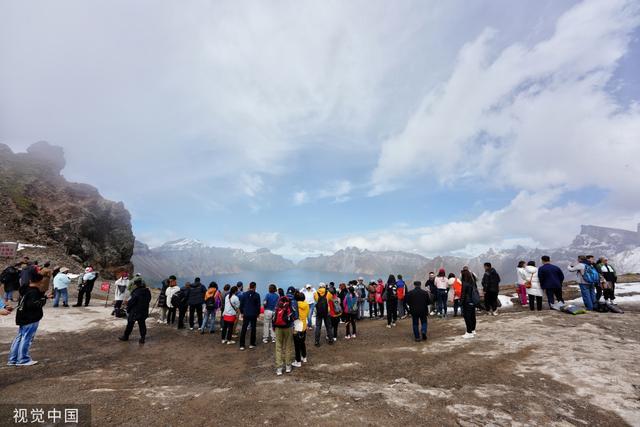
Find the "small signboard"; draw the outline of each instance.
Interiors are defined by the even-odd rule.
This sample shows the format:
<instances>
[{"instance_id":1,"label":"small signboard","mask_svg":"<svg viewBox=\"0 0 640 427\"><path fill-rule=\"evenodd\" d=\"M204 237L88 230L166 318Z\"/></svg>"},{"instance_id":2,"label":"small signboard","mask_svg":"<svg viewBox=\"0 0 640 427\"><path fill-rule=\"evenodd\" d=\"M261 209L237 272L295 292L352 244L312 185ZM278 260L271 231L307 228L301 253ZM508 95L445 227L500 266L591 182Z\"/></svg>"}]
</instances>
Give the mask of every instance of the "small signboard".
<instances>
[{"instance_id":1,"label":"small signboard","mask_svg":"<svg viewBox=\"0 0 640 427\"><path fill-rule=\"evenodd\" d=\"M17 255L18 243L12 242L0 242L0 258L15 258Z\"/></svg>"}]
</instances>

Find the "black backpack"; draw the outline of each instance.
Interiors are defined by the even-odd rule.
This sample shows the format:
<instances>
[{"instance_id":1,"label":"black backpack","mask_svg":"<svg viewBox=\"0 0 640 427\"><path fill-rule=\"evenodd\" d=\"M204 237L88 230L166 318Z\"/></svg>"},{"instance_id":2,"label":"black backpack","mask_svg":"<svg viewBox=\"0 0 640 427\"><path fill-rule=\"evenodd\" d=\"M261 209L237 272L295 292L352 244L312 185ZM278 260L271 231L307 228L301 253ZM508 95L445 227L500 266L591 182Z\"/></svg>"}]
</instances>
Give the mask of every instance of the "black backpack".
<instances>
[{"instance_id":1,"label":"black backpack","mask_svg":"<svg viewBox=\"0 0 640 427\"><path fill-rule=\"evenodd\" d=\"M171 299L171 303L173 307L181 307L185 305L186 305L187 299L187 295L181 290L180 290L173 295Z\"/></svg>"}]
</instances>

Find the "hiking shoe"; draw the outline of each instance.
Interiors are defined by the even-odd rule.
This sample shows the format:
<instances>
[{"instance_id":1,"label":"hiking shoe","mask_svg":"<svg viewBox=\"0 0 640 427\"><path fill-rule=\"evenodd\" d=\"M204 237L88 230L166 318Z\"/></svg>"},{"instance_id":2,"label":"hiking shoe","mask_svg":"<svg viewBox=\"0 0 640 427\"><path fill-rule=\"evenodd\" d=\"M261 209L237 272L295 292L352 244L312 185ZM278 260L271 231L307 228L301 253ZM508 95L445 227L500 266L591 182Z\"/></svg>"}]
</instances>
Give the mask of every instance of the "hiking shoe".
<instances>
[{"instance_id":1,"label":"hiking shoe","mask_svg":"<svg viewBox=\"0 0 640 427\"><path fill-rule=\"evenodd\" d=\"M415 338L415 342L419 342L422 340L419 338Z\"/></svg>"},{"instance_id":2,"label":"hiking shoe","mask_svg":"<svg viewBox=\"0 0 640 427\"><path fill-rule=\"evenodd\" d=\"M426 334L422 334L422 340L425 341L427 340L427 336Z\"/></svg>"},{"instance_id":3,"label":"hiking shoe","mask_svg":"<svg viewBox=\"0 0 640 427\"><path fill-rule=\"evenodd\" d=\"M253 349L257 346L254 345L251 345L250 344L249 349Z\"/></svg>"},{"instance_id":4,"label":"hiking shoe","mask_svg":"<svg viewBox=\"0 0 640 427\"><path fill-rule=\"evenodd\" d=\"M321 345L319 341L317 341L313 344L317 347L319 347Z\"/></svg>"},{"instance_id":5,"label":"hiking shoe","mask_svg":"<svg viewBox=\"0 0 640 427\"><path fill-rule=\"evenodd\" d=\"M274 338L276 337L272 338L272 343L275 343L276 342L276 338Z\"/></svg>"},{"instance_id":6,"label":"hiking shoe","mask_svg":"<svg viewBox=\"0 0 640 427\"><path fill-rule=\"evenodd\" d=\"M265 344L269 342L269 340L268 339L264 339L261 341Z\"/></svg>"},{"instance_id":7,"label":"hiking shoe","mask_svg":"<svg viewBox=\"0 0 640 427\"><path fill-rule=\"evenodd\" d=\"M291 373L292 371L292 367L291 365L287 365L285 369L286 374L287 373Z\"/></svg>"},{"instance_id":8,"label":"hiking shoe","mask_svg":"<svg viewBox=\"0 0 640 427\"><path fill-rule=\"evenodd\" d=\"M295 360L292 364L293 367L300 368L302 366L301 362L296 361Z\"/></svg>"},{"instance_id":9,"label":"hiking shoe","mask_svg":"<svg viewBox=\"0 0 640 427\"><path fill-rule=\"evenodd\" d=\"M471 333L465 333L462 337L465 339L473 338L475 336Z\"/></svg>"},{"instance_id":10,"label":"hiking shoe","mask_svg":"<svg viewBox=\"0 0 640 427\"><path fill-rule=\"evenodd\" d=\"M281 376L283 373L283 371L281 367L276 369L276 374L277 376Z\"/></svg>"},{"instance_id":11,"label":"hiking shoe","mask_svg":"<svg viewBox=\"0 0 640 427\"><path fill-rule=\"evenodd\" d=\"M354 335L353 333L351 336L352 339L355 339L356 337L355 333Z\"/></svg>"},{"instance_id":12,"label":"hiking shoe","mask_svg":"<svg viewBox=\"0 0 640 427\"><path fill-rule=\"evenodd\" d=\"M10 361L5 365L10 366L14 366L17 364L14 362L10 362Z\"/></svg>"},{"instance_id":13,"label":"hiking shoe","mask_svg":"<svg viewBox=\"0 0 640 427\"><path fill-rule=\"evenodd\" d=\"M475 337L476 334L476 331L474 331L476 330L472 331L472 333Z\"/></svg>"},{"instance_id":14,"label":"hiking shoe","mask_svg":"<svg viewBox=\"0 0 640 427\"><path fill-rule=\"evenodd\" d=\"M222 340L221 341L222 344L226 344L227 342L228 341L224 339Z\"/></svg>"},{"instance_id":15,"label":"hiking shoe","mask_svg":"<svg viewBox=\"0 0 640 427\"><path fill-rule=\"evenodd\" d=\"M240 351L244 351L245 349L244 345L243 347L242 345L239 349Z\"/></svg>"},{"instance_id":16,"label":"hiking shoe","mask_svg":"<svg viewBox=\"0 0 640 427\"><path fill-rule=\"evenodd\" d=\"M63 304L63 307L67 308L70 306L67 304Z\"/></svg>"},{"instance_id":17,"label":"hiking shoe","mask_svg":"<svg viewBox=\"0 0 640 427\"><path fill-rule=\"evenodd\" d=\"M58 307L58 305L54 305L51 307L56 308ZM114 315L113 311L111 314Z\"/></svg>"},{"instance_id":18,"label":"hiking shoe","mask_svg":"<svg viewBox=\"0 0 640 427\"><path fill-rule=\"evenodd\" d=\"M302 363L307 363L307 359L306 357L302 357L301 359Z\"/></svg>"},{"instance_id":19,"label":"hiking shoe","mask_svg":"<svg viewBox=\"0 0 640 427\"><path fill-rule=\"evenodd\" d=\"M334 337L333 340L335 343L337 341L337 337Z\"/></svg>"},{"instance_id":20,"label":"hiking shoe","mask_svg":"<svg viewBox=\"0 0 640 427\"><path fill-rule=\"evenodd\" d=\"M347 340L348 340L352 337L350 335L346 335L345 338Z\"/></svg>"},{"instance_id":21,"label":"hiking shoe","mask_svg":"<svg viewBox=\"0 0 640 427\"><path fill-rule=\"evenodd\" d=\"M393 326L391 327L396 327L397 326L395 322L391 324Z\"/></svg>"},{"instance_id":22,"label":"hiking shoe","mask_svg":"<svg viewBox=\"0 0 640 427\"><path fill-rule=\"evenodd\" d=\"M15 367L16 366L30 366L34 365L38 363L38 361L32 360L30 360L30 361L22 363L16 363Z\"/></svg>"},{"instance_id":23,"label":"hiking shoe","mask_svg":"<svg viewBox=\"0 0 640 427\"><path fill-rule=\"evenodd\" d=\"M139 340L139 344L144 344L145 342L145 338L143 337L142 336Z\"/></svg>"},{"instance_id":24,"label":"hiking shoe","mask_svg":"<svg viewBox=\"0 0 640 427\"><path fill-rule=\"evenodd\" d=\"M386 327L390 329L392 327L389 323Z\"/></svg>"},{"instance_id":25,"label":"hiking shoe","mask_svg":"<svg viewBox=\"0 0 640 427\"><path fill-rule=\"evenodd\" d=\"M122 336L121 336L117 338L119 339L117 340L124 341L128 341L128 337Z\"/></svg>"},{"instance_id":26,"label":"hiking shoe","mask_svg":"<svg viewBox=\"0 0 640 427\"><path fill-rule=\"evenodd\" d=\"M195 329L192 327L190 327L190 330L192 331Z\"/></svg>"},{"instance_id":27,"label":"hiking shoe","mask_svg":"<svg viewBox=\"0 0 640 427\"><path fill-rule=\"evenodd\" d=\"M231 345L235 344L235 341L231 340L229 340L228 342L227 340L227 345Z\"/></svg>"}]
</instances>

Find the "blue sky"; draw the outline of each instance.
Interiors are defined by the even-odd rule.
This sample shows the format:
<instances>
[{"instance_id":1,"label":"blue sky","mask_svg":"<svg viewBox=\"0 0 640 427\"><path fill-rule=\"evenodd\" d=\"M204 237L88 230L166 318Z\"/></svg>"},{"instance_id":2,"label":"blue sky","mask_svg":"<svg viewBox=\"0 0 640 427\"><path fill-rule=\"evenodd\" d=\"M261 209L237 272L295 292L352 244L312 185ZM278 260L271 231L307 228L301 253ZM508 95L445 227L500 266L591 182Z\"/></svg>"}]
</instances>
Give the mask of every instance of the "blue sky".
<instances>
[{"instance_id":1,"label":"blue sky","mask_svg":"<svg viewBox=\"0 0 640 427\"><path fill-rule=\"evenodd\" d=\"M247 248L267 247L293 258L334 251L346 246L413 251L423 254L473 253L520 244L550 247L568 243L584 223L634 228L639 219L640 91L640 3L622 0L552 1L465 1L241 2L101 1L19 2L0 0L0 140L18 151L41 139L66 148L67 165L63 173L68 179L93 184L108 198L123 201L132 213L135 236L153 246L180 237L196 238L211 244Z\"/></svg>"}]
</instances>

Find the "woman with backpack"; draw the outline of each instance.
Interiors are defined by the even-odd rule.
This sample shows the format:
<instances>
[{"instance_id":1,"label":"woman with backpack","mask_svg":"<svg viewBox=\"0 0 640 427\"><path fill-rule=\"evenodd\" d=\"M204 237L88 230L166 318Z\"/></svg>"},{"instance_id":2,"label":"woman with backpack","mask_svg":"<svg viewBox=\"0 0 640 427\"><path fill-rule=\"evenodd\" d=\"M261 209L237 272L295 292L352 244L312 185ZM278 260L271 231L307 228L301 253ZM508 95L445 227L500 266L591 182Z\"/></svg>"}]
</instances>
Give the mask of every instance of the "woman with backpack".
<instances>
[{"instance_id":1,"label":"woman with backpack","mask_svg":"<svg viewBox=\"0 0 640 427\"><path fill-rule=\"evenodd\" d=\"M204 298L205 308L205 312L204 317L201 328L201 334L204 334L206 326L209 325L209 333L211 334L215 333L216 315L216 311L220 308L221 302L221 298L220 293L218 290L218 284L215 282L211 282L206 293Z\"/></svg>"},{"instance_id":2,"label":"woman with backpack","mask_svg":"<svg viewBox=\"0 0 640 427\"><path fill-rule=\"evenodd\" d=\"M356 339L356 322L358 315L358 297L353 286L348 288L347 294L344 299L343 306L343 312L345 313L346 321L346 332L345 339Z\"/></svg>"},{"instance_id":3,"label":"woman with backpack","mask_svg":"<svg viewBox=\"0 0 640 427\"><path fill-rule=\"evenodd\" d=\"M387 328L395 327L397 319L397 307L398 303L397 292L397 286L396 279L394 275L389 275L386 285L384 289L384 299L386 300L387 310Z\"/></svg>"},{"instance_id":4,"label":"woman with backpack","mask_svg":"<svg viewBox=\"0 0 640 427\"><path fill-rule=\"evenodd\" d=\"M239 289L235 286L230 288L230 289L228 294L225 299L223 315L222 316L223 320L222 335L222 344L233 345L236 341L232 341L233 327L237 319L240 304L240 300L236 295Z\"/></svg>"},{"instance_id":5,"label":"woman with backpack","mask_svg":"<svg viewBox=\"0 0 640 427\"><path fill-rule=\"evenodd\" d=\"M329 311L333 341L337 341L338 335L338 329L343 310L341 301L338 295L332 294L330 291L327 296L327 300L329 308Z\"/></svg>"},{"instance_id":6,"label":"woman with backpack","mask_svg":"<svg viewBox=\"0 0 640 427\"><path fill-rule=\"evenodd\" d=\"M169 285L165 292L167 306L168 308L166 320L167 325L171 325L175 324L177 306L174 302L173 296L180 291L180 288L177 286L176 277L172 275L169 278Z\"/></svg>"},{"instance_id":7,"label":"woman with backpack","mask_svg":"<svg viewBox=\"0 0 640 427\"><path fill-rule=\"evenodd\" d=\"M294 350L293 335L292 327L297 314L293 304L297 307L296 301L289 297L295 292L295 288L293 291L279 298L274 315L273 323L276 333L275 357L276 371L276 375L280 376L283 372L283 366L284 364L286 374L292 372L292 362Z\"/></svg>"},{"instance_id":8,"label":"woman with backpack","mask_svg":"<svg viewBox=\"0 0 640 427\"><path fill-rule=\"evenodd\" d=\"M479 294L472 273L468 270L463 270L461 273L461 279L462 285L461 296L462 312L466 328L466 333L462 336L465 338L473 338L476 334L475 330L476 328L476 307L479 303Z\"/></svg>"},{"instance_id":9,"label":"woman with backpack","mask_svg":"<svg viewBox=\"0 0 640 427\"><path fill-rule=\"evenodd\" d=\"M369 306L369 319L378 318L378 312L377 307L378 307L376 299L376 283L372 281L369 284L367 289L368 293L367 298Z\"/></svg>"},{"instance_id":10,"label":"woman with backpack","mask_svg":"<svg viewBox=\"0 0 640 427\"><path fill-rule=\"evenodd\" d=\"M308 302L307 304L305 294L297 290L294 295L297 306L296 320L294 322L293 340L295 355L295 360L291 365L298 368L302 366L302 363L307 363L306 338L306 334L308 323L308 316L310 308Z\"/></svg>"}]
</instances>

